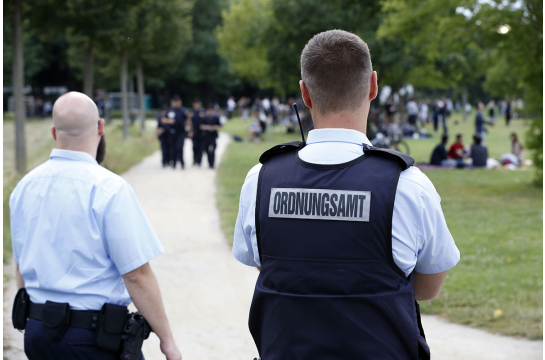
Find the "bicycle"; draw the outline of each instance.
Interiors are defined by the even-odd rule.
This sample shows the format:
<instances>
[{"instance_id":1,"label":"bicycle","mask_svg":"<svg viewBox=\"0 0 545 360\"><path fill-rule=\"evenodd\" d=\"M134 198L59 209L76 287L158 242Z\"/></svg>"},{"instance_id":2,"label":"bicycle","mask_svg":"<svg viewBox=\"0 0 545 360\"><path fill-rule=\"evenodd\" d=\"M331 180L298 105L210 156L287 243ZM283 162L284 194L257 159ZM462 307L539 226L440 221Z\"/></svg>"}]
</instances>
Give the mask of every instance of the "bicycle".
<instances>
[{"instance_id":1,"label":"bicycle","mask_svg":"<svg viewBox=\"0 0 545 360\"><path fill-rule=\"evenodd\" d=\"M376 147L381 148L393 149L400 152L407 154L405 155L410 155L410 148L407 142L401 138L397 136L391 138L387 136L380 132L378 132L373 140L371 140L372 145Z\"/></svg>"}]
</instances>

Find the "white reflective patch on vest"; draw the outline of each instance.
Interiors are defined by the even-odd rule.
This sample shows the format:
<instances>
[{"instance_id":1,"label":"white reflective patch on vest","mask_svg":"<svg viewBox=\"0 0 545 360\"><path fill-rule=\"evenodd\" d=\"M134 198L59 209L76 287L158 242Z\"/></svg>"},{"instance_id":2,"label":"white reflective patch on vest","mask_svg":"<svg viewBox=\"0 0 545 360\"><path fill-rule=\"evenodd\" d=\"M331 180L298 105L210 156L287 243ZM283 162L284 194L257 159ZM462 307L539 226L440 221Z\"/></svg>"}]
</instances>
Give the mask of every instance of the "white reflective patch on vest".
<instances>
[{"instance_id":1,"label":"white reflective patch on vest","mask_svg":"<svg viewBox=\"0 0 545 360\"><path fill-rule=\"evenodd\" d=\"M307 219L328 220L351 221L369 222L370 205L371 195L371 191L353 191L321 189L283 188L272 188L269 205L269 218L284 218Z\"/></svg>"}]
</instances>

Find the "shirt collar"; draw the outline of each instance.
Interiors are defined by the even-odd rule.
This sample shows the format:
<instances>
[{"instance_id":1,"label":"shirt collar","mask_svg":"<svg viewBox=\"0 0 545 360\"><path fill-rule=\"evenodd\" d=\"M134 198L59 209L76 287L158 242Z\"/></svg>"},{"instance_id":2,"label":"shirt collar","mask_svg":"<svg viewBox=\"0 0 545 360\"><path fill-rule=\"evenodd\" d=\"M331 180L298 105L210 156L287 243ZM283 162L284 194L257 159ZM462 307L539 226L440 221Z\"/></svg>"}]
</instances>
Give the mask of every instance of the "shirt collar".
<instances>
[{"instance_id":1,"label":"shirt collar","mask_svg":"<svg viewBox=\"0 0 545 360\"><path fill-rule=\"evenodd\" d=\"M326 142L337 142L352 143L358 145L366 144L371 146L372 144L364 133L354 130L350 129L334 128L327 128L325 129L317 129L311 130L308 134L307 144L310 144Z\"/></svg>"},{"instance_id":2,"label":"shirt collar","mask_svg":"<svg viewBox=\"0 0 545 360\"><path fill-rule=\"evenodd\" d=\"M68 150L62 149L56 149L56 148L51 151L50 159L57 158L62 158L77 161L87 162L89 163L98 164L96 160L89 154L85 152Z\"/></svg>"}]
</instances>

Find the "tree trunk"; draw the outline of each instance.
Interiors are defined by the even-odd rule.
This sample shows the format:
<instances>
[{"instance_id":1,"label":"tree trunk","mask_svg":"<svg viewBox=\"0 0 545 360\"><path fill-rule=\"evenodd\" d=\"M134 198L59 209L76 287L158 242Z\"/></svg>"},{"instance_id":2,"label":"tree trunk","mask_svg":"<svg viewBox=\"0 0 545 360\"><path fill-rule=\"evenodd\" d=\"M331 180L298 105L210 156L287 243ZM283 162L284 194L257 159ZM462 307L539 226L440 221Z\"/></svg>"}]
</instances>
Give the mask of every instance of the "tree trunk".
<instances>
[{"instance_id":1,"label":"tree trunk","mask_svg":"<svg viewBox=\"0 0 545 360\"><path fill-rule=\"evenodd\" d=\"M123 130L123 139L127 139L128 135L129 125L129 112L128 108L127 87L128 76L127 65L127 52L123 50L121 57L121 82L122 104L122 108Z\"/></svg>"},{"instance_id":2,"label":"tree trunk","mask_svg":"<svg viewBox=\"0 0 545 360\"><path fill-rule=\"evenodd\" d=\"M23 44L21 19L22 7L22 0L16 1L12 27L13 31L13 55L12 80L14 100L15 110L15 157L16 169L19 174L24 174L26 171L26 153L25 130L25 119L24 86Z\"/></svg>"},{"instance_id":3,"label":"tree trunk","mask_svg":"<svg viewBox=\"0 0 545 360\"><path fill-rule=\"evenodd\" d=\"M104 101L105 102L104 107L104 111L105 115L106 123L111 123L111 100L107 92L106 93Z\"/></svg>"},{"instance_id":4,"label":"tree trunk","mask_svg":"<svg viewBox=\"0 0 545 360\"><path fill-rule=\"evenodd\" d=\"M134 77L130 75L128 82L128 94L129 94L128 99L129 113L130 119L130 123L131 127L134 123L134 119L135 120L133 111L135 107L134 88Z\"/></svg>"},{"instance_id":5,"label":"tree trunk","mask_svg":"<svg viewBox=\"0 0 545 360\"><path fill-rule=\"evenodd\" d=\"M466 110L467 98L467 86L464 85L462 88L462 106L463 118L463 122L466 122L467 118Z\"/></svg>"},{"instance_id":6,"label":"tree trunk","mask_svg":"<svg viewBox=\"0 0 545 360\"><path fill-rule=\"evenodd\" d=\"M84 93L92 99L94 98L94 62L93 47L92 43L88 43L85 52L85 56L84 79Z\"/></svg>"},{"instance_id":7,"label":"tree trunk","mask_svg":"<svg viewBox=\"0 0 545 360\"><path fill-rule=\"evenodd\" d=\"M144 97L145 93L144 84L144 77L143 72L142 65L140 61L138 61L137 64L137 72L138 90L140 110L141 126L141 127L140 131L142 135L145 131L145 123L146 119L145 112L145 105L144 101L145 101Z\"/></svg>"}]
</instances>

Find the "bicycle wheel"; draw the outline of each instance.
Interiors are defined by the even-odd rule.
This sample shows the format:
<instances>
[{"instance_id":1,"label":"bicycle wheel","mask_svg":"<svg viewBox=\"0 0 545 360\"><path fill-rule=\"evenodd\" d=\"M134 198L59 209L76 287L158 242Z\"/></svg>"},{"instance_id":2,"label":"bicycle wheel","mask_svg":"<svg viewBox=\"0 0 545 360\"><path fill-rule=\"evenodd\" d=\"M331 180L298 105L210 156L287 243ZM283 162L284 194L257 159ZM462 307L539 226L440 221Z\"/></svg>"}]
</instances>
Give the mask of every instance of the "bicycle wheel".
<instances>
[{"instance_id":1,"label":"bicycle wheel","mask_svg":"<svg viewBox=\"0 0 545 360\"><path fill-rule=\"evenodd\" d=\"M406 154L406 155L410 155L410 149L408 143L403 140L400 140L394 144L393 145L392 147L397 151L399 151Z\"/></svg>"}]
</instances>

